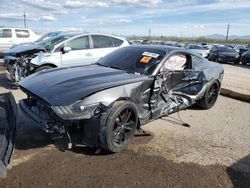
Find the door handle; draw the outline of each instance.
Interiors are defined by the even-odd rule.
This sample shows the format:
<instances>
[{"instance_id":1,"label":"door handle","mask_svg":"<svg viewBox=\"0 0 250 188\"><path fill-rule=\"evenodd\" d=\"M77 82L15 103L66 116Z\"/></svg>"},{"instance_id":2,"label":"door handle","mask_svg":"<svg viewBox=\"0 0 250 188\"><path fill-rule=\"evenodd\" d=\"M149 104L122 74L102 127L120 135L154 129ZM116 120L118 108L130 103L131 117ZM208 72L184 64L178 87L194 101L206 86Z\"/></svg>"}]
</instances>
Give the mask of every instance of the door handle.
<instances>
[{"instance_id":1,"label":"door handle","mask_svg":"<svg viewBox=\"0 0 250 188\"><path fill-rule=\"evenodd\" d=\"M88 57L92 56L94 54L90 53L86 53L85 56Z\"/></svg>"}]
</instances>

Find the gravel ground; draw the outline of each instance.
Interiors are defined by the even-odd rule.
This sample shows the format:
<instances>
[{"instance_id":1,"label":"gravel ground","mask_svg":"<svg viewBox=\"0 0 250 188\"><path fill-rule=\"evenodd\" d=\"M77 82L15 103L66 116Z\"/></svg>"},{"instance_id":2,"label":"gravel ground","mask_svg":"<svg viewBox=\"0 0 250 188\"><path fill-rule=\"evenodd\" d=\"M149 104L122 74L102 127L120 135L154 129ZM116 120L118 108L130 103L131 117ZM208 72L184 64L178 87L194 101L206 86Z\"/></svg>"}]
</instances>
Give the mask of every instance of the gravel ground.
<instances>
[{"instance_id":1,"label":"gravel ground","mask_svg":"<svg viewBox=\"0 0 250 188\"><path fill-rule=\"evenodd\" d=\"M124 151L118 154L108 154L103 151L100 155L95 155L95 150L79 146L70 151L62 151L63 145L63 141L52 141L30 121L20 114L18 124L16 147L15 154L13 158L13 167L9 172L7 178L0 180L0 187L104 187L221 187L250 187L250 118L249 114L250 110L250 104L220 96L215 106L209 110L200 110L194 107L179 113L182 120L190 124L190 128L183 126L178 119L178 114L174 114L169 117L165 117L150 123L144 126L147 134L138 133L135 137L132 144ZM17 101L25 96L22 92L7 82L3 74L0 74L0 93L11 90Z\"/></svg>"},{"instance_id":2,"label":"gravel ground","mask_svg":"<svg viewBox=\"0 0 250 188\"><path fill-rule=\"evenodd\" d=\"M224 72L223 87L231 90L236 91L243 94L247 94L250 95L250 66L248 65L237 65L223 64L225 73Z\"/></svg>"}]
</instances>

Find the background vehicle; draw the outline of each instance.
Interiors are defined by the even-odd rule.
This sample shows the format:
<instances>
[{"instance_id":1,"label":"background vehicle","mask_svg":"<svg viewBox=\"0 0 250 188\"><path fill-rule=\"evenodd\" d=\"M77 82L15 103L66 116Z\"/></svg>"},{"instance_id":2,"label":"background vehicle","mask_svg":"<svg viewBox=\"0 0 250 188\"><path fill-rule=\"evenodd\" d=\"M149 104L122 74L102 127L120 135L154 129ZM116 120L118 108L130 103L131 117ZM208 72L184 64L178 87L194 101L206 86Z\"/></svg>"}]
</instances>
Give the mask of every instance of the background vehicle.
<instances>
[{"instance_id":1,"label":"background vehicle","mask_svg":"<svg viewBox=\"0 0 250 188\"><path fill-rule=\"evenodd\" d=\"M185 44L184 47L186 49L191 50L191 51L200 55L203 57L207 57L207 56L209 52L209 50L205 49L202 45L194 44Z\"/></svg>"},{"instance_id":2,"label":"background vehicle","mask_svg":"<svg viewBox=\"0 0 250 188\"><path fill-rule=\"evenodd\" d=\"M21 43L32 42L36 41L39 37L37 34L30 29L22 28L0 28L0 52L2 55L3 57L3 53L5 53L12 45Z\"/></svg>"},{"instance_id":3,"label":"background vehicle","mask_svg":"<svg viewBox=\"0 0 250 188\"><path fill-rule=\"evenodd\" d=\"M46 52L50 52L53 48L55 45L68 39L76 35L74 34L63 34L53 37L52 37L46 40L35 43L21 44L14 47L10 49L6 52L4 57L4 61L6 68L6 75L9 80L17 82L35 71L33 66L31 66L30 61L40 53Z\"/></svg>"},{"instance_id":4,"label":"background vehicle","mask_svg":"<svg viewBox=\"0 0 250 188\"><path fill-rule=\"evenodd\" d=\"M208 59L212 61L218 62L225 63L233 62L235 64L239 63L239 59L240 57L238 53L233 49L232 48L220 45L214 45L209 52Z\"/></svg>"},{"instance_id":5,"label":"background vehicle","mask_svg":"<svg viewBox=\"0 0 250 188\"><path fill-rule=\"evenodd\" d=\"M17 44L12 45L10 48L11 49L12 49L18 46L21 47L19 46L24 46L31 45L35 43L38 43L42 41L47 40L50 38L56 37L57 35L65 33L66 34L68 33L61 31L55 31L53 32L46 33L37 39L36 41L32 42L28 42ZM6 53L9 53L9 51L6 51Z\"/></svg>"},{"instance_id":6,"label":"background vehicle","mask_svg":"<svg viewBox=\"0 0 250 188\"><path fill-rule=\"evenodd\" d=\"M242 64L247 65L245 64L250 63L250 48L248 51L244 52L241 56L241 60L240 60Z\"/></svg>"},{"instance_id":7,"label":"background vehicle","mask_svg":"<svg viewBox=\"0 0 250 188\"><path fill-rule=\"evenodd\" d=\"M243 48L239 49L239 54L240 56L245 52L249 50L250 50L250 45L246 45L245 48Z\"/></svg>"},{"instance_id":8,"label":"background vehicle","mask_svg":"<svg viewBox=\"0 0 250 188\"><path fill-rule=\"evenodd\" d=\"M82 66L66 68L62 68L40 72L32 75L22 80L19 84L21 89L27 94L27 98L19 102L21 109L41 127L44 131L56 134L64 134L68 136L70 141L71 130L77 130L76 132L80 134L80 141L89 146L96 147L101 147L112 152L118 152L125 148L133 137L134 131L151 120L182 110L196 103L202 108L207 109L211 108L216 102L219 92L223 75L223 66L207 60L194 53L184 49L161 46L142 45L140 46L130 46L119 49L105 56L94 65Z\"/></svg>"},{"instance_id":9,"label":"background vehicle","mask_svg":"<svg viewBox=\"0 0 250 188\"><path fill-rule=\"evenodd\" d=\"M25 69L22 71L10 71L14 63L10 63L6 62L7 69L9 73L8 77L17 82L23 78L23 75L19 75L18 72L26 72L26 76L35 72L50 68L61 67L90 64L94 63L102 57L115 50L121 47L127 46L130 44L125 39L118 37L106 35L98 34L83 34L79 35L73 34L62 34L41 42L40 41L39 46L32 47L32 49L29 48L24 50L20 50L19 48L10 50L8 56L14 56L11 54L19 54L20 57L19 62L26 62L26 64L20 63L20 69ZM40 51L40 53L36 52Z\"/></svg>"},{"instance_id":10,"label":"background vehicle","mask_svg":"<svg viewBox=\"0 0 250 188\"><path fill-rule=\"evenodd\" d=\"M241 49L246 49L245 45L235 45L233 49L237 52L239 53Z\"/></svg>"}]
</instances>

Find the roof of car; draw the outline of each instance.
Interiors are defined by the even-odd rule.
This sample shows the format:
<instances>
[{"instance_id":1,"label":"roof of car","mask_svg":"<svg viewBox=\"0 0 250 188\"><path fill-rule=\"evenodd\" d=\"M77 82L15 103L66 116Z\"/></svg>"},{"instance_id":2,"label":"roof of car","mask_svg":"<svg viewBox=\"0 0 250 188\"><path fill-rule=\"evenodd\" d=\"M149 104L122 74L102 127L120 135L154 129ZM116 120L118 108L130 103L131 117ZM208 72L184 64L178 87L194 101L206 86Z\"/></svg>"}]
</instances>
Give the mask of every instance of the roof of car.
<instances>
[{"instance_id":1,"label":"roof of car","mask_svg":"<svg viewBox=\"0 0 250 188\"><path fill-rule=\"evenodd\" d=\"M171 51L180 50L185 51L187 50L176 47L164 45L136 45L134 46L132 45L127 47L132 48L136 48L151 49L155 49L164 51L168 53Z\"/></svg>"}]
</instances>

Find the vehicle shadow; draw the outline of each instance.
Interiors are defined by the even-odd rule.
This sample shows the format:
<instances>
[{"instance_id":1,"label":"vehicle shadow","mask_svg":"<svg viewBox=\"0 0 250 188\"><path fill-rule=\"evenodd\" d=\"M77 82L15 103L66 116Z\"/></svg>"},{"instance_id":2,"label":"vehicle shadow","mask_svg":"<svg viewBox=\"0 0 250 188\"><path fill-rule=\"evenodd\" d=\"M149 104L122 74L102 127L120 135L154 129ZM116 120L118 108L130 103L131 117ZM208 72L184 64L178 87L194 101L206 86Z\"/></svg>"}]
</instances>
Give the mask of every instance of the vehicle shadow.
<instances>
[{"instance_id":1,"label":"vehicle shadow","mask_svg":"<svg viewBox=\"0 0 250 188\"><path fill-rule=\"evenodd\" d=\"M235 163L231 166L227 168L227 173L229 176L234 187L235 188L249 188L250 186L250 155L248 155Z\"/></svg>"},{"instance_id":2,"label":"vehicle shadow","mask_svg":"<svg viewBox=\"0 0 250 188\"><path fill-rule=\"evenodd\" d=\"M71 148L73 149L69 150L78 154L91 155L103 155L101 156L107 155L114 154L110 152L100 148L95 148L81 145L77 145ZM137 130L131 143L128 144L132 147L134 146L132 145L137 145L137 146L141 144L145 144L151 140L152 140L154 136L153 133L146 131L140 131L139 133Z\"/></svg>"},{"instance_id":3,"label":"vehicle shadow","mask_svg":"<svg viewBox=\"0 0 250 188\"><path fill-rule=\"evenodd\" d=\"M5 73L0 73L0 87L2 87L9 90L18 89L19 88L18 85L9 81L6 76Z\"/></svg>"},{"instance_id":4,"label":"vehicle shadow","mask_svg":"<svg viewBox=\"0 0 250 188\"><path fill-rule=\"evenodd\" d=\"M31 122L31 120L26 119L22 114L21 116L23 117L19 117L18 120L16 132L15 148L19 150L26 150L31 149L44 147L48 145L53 143L48 135L44 132L38 127Z\"/></svg>"}]
</instances>

